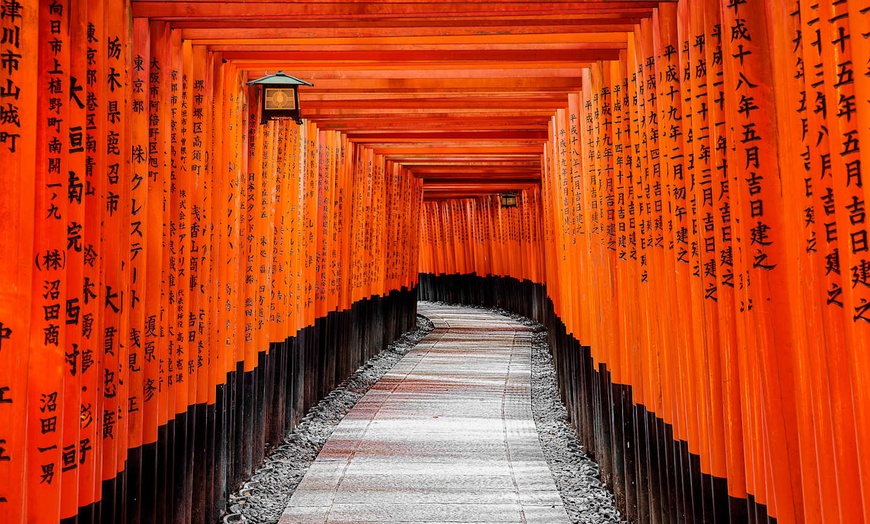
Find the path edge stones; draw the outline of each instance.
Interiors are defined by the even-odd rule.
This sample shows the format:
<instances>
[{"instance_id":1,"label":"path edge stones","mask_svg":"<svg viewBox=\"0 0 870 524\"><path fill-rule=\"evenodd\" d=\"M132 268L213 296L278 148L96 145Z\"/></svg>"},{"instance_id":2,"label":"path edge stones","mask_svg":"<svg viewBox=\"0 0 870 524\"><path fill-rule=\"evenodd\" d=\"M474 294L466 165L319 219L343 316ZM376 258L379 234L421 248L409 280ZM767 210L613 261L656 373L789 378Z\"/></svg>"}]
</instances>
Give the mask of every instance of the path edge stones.
<instances>
[{"instance_id":1,"label":"path edge stones","mask_svg":"<svg viewBox=\"0 0 870 524\"><path fill-rule=\"evenodd\" d=\"M274 524L278 522L296 488L335 428L344 417L369 390L427 335L434 329L433 323L426 317L418 314L416 329L405 333L379 353L360 366L354 373L308 411L296 428L283 438L282 443L268 452L264 463L240 489L230 495L220 522L225 523Z\"/></svg>"}]
</instances>

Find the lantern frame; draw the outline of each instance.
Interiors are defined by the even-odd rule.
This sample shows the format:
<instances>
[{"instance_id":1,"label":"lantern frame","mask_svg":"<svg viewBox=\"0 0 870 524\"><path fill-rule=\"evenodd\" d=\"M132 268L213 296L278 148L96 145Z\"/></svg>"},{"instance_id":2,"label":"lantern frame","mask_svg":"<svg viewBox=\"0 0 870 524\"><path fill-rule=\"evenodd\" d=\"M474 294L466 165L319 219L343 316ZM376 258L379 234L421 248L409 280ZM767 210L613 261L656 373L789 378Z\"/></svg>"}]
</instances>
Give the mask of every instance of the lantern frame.
<instances>
[{"instance_id":1,"label":"lantern frame","mask_svg":"<svg viewBox=\"0 0 870 524\"><path fill-rule=\"evenodd\" d=\"M500 195L501 206L506 208L511 207L517 207L517 199L516 194L511 192L507 192Z\"/></svg>"},{"instance_id":2,"label":"lantern frame","mask_svg":"<svg viewBox=\"0 0 870 524\"><path fill-rule=\"evenodd\" d=\"M247 86L259 86L260 90L260 124L264 124L273 119L286 118L291 118L298 124L302 125L301 111L298 92L298 86L302 85L313 86L313 84L286 74L279 70L277 73L247 82ZM269 95L269 91L275 91L274 96L282 95L282 92L288 89L292 90L292 96L293 104L292 108L283 109L267 108L267 103L270 99Z\"/></svg>"}]
</instances>

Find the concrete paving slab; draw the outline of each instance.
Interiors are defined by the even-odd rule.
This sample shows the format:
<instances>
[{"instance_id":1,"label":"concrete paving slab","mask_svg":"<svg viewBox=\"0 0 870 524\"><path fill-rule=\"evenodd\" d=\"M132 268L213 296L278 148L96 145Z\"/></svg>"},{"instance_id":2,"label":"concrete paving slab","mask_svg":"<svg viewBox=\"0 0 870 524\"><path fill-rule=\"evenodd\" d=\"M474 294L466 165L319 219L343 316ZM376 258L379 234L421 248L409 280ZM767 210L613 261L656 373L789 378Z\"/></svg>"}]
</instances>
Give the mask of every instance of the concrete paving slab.
<instances>
[{"instance_id":1,"label":"concrete paving slab","mask_svg":"<svg viewBox=\"0 0 870 524\"><path fill-rule=\"evenodd\" d=\"M436 329L382 378L341 422L294 493L279 523L283 524L386 523L534 523L563 524L569 521L541 450L530 407L530 331L522 324L483 310L422 305L420 311L434 322Z\"/></svg>"}]
</instances>

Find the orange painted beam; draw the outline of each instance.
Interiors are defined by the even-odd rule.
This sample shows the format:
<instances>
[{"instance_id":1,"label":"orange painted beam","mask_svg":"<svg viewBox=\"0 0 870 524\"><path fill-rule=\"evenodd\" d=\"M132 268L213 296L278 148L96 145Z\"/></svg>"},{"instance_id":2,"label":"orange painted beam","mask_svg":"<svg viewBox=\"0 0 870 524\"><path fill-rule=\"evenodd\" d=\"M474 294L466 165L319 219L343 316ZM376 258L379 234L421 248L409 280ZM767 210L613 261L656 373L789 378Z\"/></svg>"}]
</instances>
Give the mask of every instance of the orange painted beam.
<instances>
[{"instance_id":1,"label":"orange painted beam","mask_svg":"<svg viewBox=\"0 0 870 524\"><path fill-rule=\"evenodd\" d=\"M473 46L485 49L492 45L529 45L537 47L559 44L578 46L585 44L626 44L627 37L625 32L585 32L579 33L560 32L541 34L481 34L437 36L412 36L396 34L366 37L355 36L326 38L314 37L299 37L291 34L278 38L263 38L253 39L236 36L223 39L199 39L196 43L200 45L245 47L276 46L291 49L296 46L314 46L325 48L348 46L358 47L375 46L436 46L446 49L469 46Z\"/></svg>"},{"instance_id":2,"label":"orange painted beam","mask_svg":"<svg viewBox=\"0 0 870 524\"><path fill-rule=\"evenodd\" d=\"M133 17L143 17L155 20L198 19L291 19L295 18L312 19L323 19L351 17L359 20L393 18L401 18L411 16L457 16L480 15L484 12L504 16L541 15L564 16L598 12L604 10L639 16L648 16L659 2L638 1L588 2L538 2L532 3L492 2L480 0L474 2L453 3L443 2L412 2L394 3L390 2L330 3L326 2L312 3L237 2L209 1L182 2L174 1L135 1L132 5Z\"/></svg>"},{"instance_id":3,"label":"orange painted beam","mask_svg":"<svg viewBox=\"0 0 870 524\"><path fill-rule=\"evenodd\" d=\"M633 26L639 19L614 18L610 21L595 18L588 20L577 19L565 20L571 24L556 25L557 20L524 21L523 25L513 25L502 22L489 26L487 30L482 30L478 20L473 21L473 25L446 25L440 21L439 25L425 26L416 22L412 26L405 22L400 26L379 24L363 27L356 26L338 27L334 25L324 26L321 22L312 27L305 27L297 22L278 23L268 26L253 22L250 27L242 27L236 22L194 22L178 21L172 25L181 29L182 38L186 40L250 39L250 40L284 38L290 35L306 38L337 38L390 36L398 33L407 36L458 36L488 34L531 35L547 34L560 32L571 33L612 32L617 31L624 32L633 30Z\"/></svg>"},{"instance_id":4,"label":"orange painted beam","mask_svg":"<svg viewBox=\"0 0 870 524\"><path fill-rule=\"evenodd\" d=\"M619 49L554 49L486 50L439 50L438 52L414 50L399 51L386 48L375 50L340 51L336 50L326 51L310 48L297 51L275 50L268 53L262 50L256 51L247 51L235 49L222 51L222 57L226 60L265 59L290 65L306 61L323 61L346 62L363 61L389 63L395 61L451 62L458 61L487 62L538 62L542 61L559 62L587 62L601 60L614 60L619 58ZM252 71L249 75L257 74L261 71Z\"/></svg>"},{"instance_id":5,"label":"orange painted beam","mask_svg":"<svg viewBox=\"0 0 870 524\"><path fill-rule=\"evenodd\" d=\"M430 139L436 140L447 136L452 140L479 139L487 139L491 138L508 140L512 139L539 140L547 140L546 132L530 130L526 131L491 132L489 131L473 132L428 131L422 130L415 133L375 132L348 133L348 140L352 142L363 142L377 140L396 142L414 141Z\"/></svg>"}]
</instances>

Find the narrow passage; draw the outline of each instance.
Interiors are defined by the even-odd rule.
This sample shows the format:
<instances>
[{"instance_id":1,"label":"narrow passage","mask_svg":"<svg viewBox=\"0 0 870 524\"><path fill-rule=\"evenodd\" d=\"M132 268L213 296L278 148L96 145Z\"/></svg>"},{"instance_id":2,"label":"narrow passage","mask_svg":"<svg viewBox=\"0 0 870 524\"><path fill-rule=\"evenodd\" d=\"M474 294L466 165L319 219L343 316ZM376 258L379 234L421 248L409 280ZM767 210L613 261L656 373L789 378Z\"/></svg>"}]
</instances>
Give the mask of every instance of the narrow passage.
<instances>
[{"instance_id":1,"label":"narrow passage","mask_svg":"<svg viewBox=\"0 0 870 524\"><path fill-rule=\"evenodd\" d=\"M453 522L532 523L561 524L569 521L540 446L532 414L530 400L530 369L531 329L509 318L478 309L421 304L420 313L430 318L436 327L364 396L339 424L294 493L280 523Z\"/></svg>"}]
</instances>

